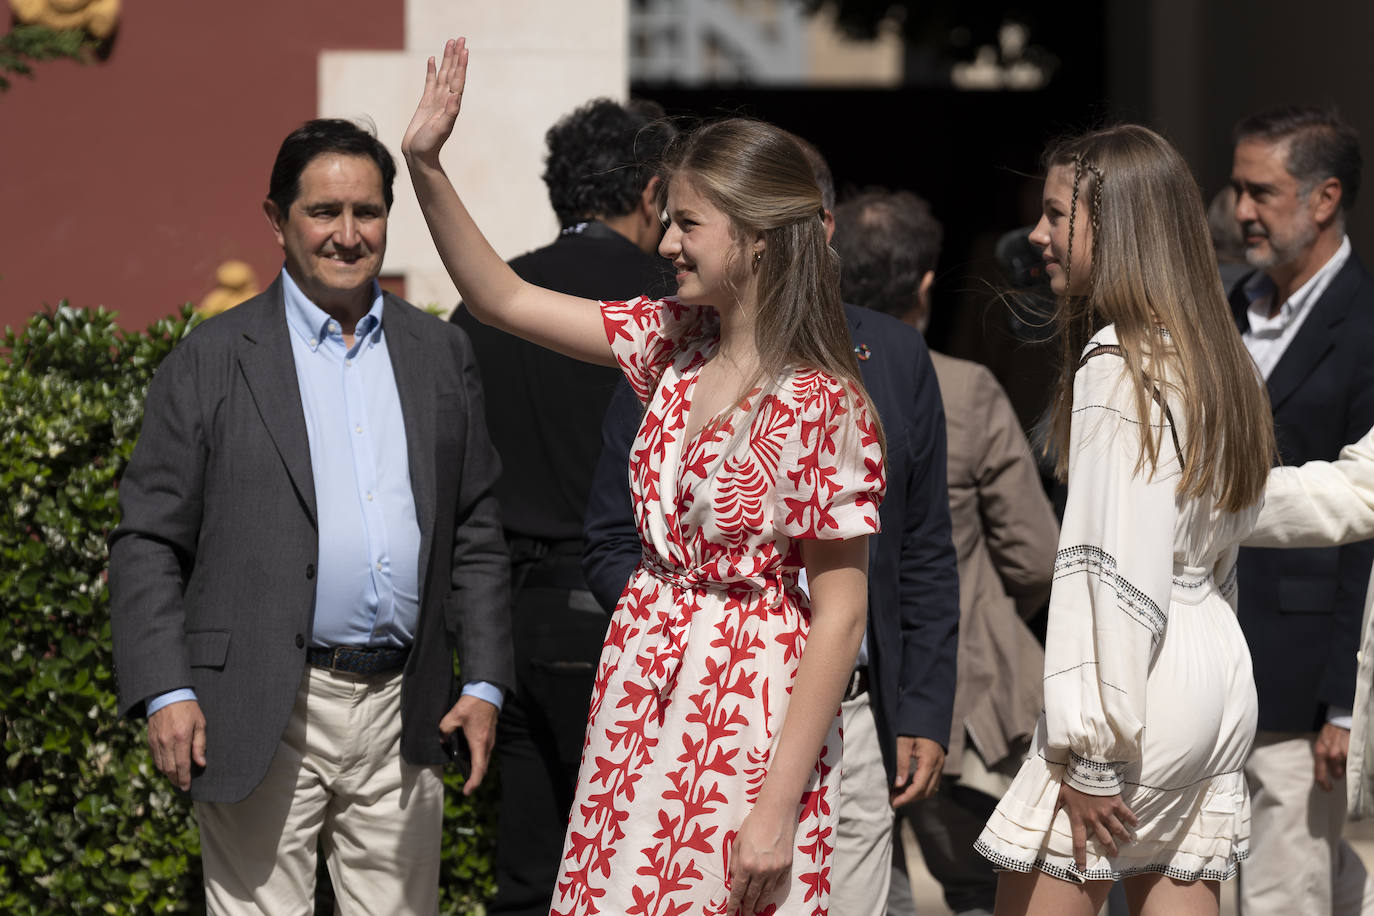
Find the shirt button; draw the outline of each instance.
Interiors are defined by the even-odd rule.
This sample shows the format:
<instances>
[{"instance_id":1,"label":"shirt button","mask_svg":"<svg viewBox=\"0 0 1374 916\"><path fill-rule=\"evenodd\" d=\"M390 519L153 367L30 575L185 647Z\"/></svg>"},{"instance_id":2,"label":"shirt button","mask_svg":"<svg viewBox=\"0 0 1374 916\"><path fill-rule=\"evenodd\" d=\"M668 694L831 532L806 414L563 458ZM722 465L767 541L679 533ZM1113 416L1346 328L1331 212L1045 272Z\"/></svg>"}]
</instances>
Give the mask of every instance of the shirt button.
<instances>
[{"instance_id":1,"label":"shirt button","mask_svg":"<svg viewBox=\"0 0 1374 916\"><path fill-rule=\"evenodd\" d=\"M370 502L373 501L373 495L370 491L366 495L366 500Z\"/></svg>"},{"instance_id":2,"label":"shirt button","mask_svg":"<svg viewBox=\"0 0 1374 916\"><path fill-rule=\"evenodd\" d=\"M363 430L362 429L361 425L357 425L356 427L355 425L355 432L359 434L361 434Z\"/></svg>"},{"instance_id":3,"label":"shirt button","mask_svg":"<svg viewBox=\"0 0 1374 916\"><path fill-rule=\"evenodd\" d=\"M375 564L375 567L377 571L381 571L382 569L382 564L380 561Z\"/></svg>"},{"instance_id":4,"label":"shirt button","mask_svg":"<svg viewBox=\"0 0 1374 916\"><path fill-rule=\"evenodd\" d=\"M307 579L311 579L315 578L316 568L314 564L308 564L306 568L306 575Z\"/></svg>"},{"instance_id":5,"label":"shirt button","mask_svg":"<svg viewBox=\"0 0 1374 916\"><path fill-rule=\"evenodd\" d=\"M346 359L345 362L346 367L351 367L352 363L352 359Z\"/></svg>"},{"instance_id":6,"label":"shirt button","mask_svg":"<svg viewBox=\"0 0 1374 916\"><path fill-rule=\"evenodd\" d=\"M294 641L295 645L298 649L305 647L305 641L303 635L297 634Z\"/></svg>"}]
</instances>

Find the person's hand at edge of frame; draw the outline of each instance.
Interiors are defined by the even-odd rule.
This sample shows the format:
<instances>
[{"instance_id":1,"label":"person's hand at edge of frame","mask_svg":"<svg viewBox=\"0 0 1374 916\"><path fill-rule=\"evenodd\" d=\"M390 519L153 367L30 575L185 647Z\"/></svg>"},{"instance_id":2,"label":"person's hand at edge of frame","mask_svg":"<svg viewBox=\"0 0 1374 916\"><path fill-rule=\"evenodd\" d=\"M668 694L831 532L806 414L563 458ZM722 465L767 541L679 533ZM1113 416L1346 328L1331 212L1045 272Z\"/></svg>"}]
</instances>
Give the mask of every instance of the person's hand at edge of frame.
<instances>
[{"instance_id":1,"label":"person's hand at edge of frame","mask_svg":"<svg viewBox=\"0 0 1374 916\"><path fill-rule=\"evenodd\" d=\"M495 741L499 710L491 703L473 696L462 696L441 720L439 725L441 736L456 741L461 738L456 733L460 728L466 740L470 757L470 772L463 786L464 796L470 796L479 787L487 771Z\"/></svg>"},{"instance_id":2,"label":"person's hand at edge of frame","mask_svg":"<svg viewBox=\"0 0 1374 916\"><path fill-rule=\"evenodd\" d=\"M189 791L193 765L203 768L206 764L206 721L197 700L182 700L163 707L148 718L148 743L156 767L183 791Z\"/></svg>"},{"instance_id":3,"label":"person's hand at edge of frame","mask_svg":"<svg viewBox=\"0 0 1374 916\"><path fill-rule=\"evenodd\" d=\"M895 808L930 797L938 787L945 760L945 751L939 743L929 738L901 735L896 738L896 772L892 791L891 806Z\"/></svg>"},{"instance_id":4,"label":"person's hand at edge of frame","mask_svg":"<svg viewBox=\"0 0 1374 916\"><path fill-rule=\"evenodd\" d=\"M1331 792L1335 781L1345 776L1350 737L1350 730L1329 722L1324 724L1318 733L1313 745L1315 782L1325 791Z\"/></svg>"}]
</instances>

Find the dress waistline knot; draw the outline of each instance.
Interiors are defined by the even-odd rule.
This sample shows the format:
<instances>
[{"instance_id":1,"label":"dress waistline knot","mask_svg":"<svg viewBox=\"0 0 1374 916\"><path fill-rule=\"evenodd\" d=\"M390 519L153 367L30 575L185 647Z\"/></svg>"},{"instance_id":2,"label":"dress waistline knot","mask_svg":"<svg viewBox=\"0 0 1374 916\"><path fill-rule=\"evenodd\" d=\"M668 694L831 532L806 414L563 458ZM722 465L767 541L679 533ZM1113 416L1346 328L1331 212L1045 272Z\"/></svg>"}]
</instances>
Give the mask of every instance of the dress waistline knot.
<instances>
[{"instance_id":1,"label":"dress waistline knot","mask_svg":"<svg viewBox=\"0 0 1374 916\"><path fill-rule=\"evenodd\" d=\"M772 569L749 573L729 558L715 561L707 567L687 570L670 566L660 558L646 553L641 559L641 567L656 579L689 593L718 592L729 598L736 595L747 600L765 602L770 608L780 603L787 589L781 569ZM661 699L668 696L675 685L691 630L692 619L701 605L701 597L674 602L648 623L644 648L640 654L639 663L646 677Z\"/></svg>"}]
</instances>

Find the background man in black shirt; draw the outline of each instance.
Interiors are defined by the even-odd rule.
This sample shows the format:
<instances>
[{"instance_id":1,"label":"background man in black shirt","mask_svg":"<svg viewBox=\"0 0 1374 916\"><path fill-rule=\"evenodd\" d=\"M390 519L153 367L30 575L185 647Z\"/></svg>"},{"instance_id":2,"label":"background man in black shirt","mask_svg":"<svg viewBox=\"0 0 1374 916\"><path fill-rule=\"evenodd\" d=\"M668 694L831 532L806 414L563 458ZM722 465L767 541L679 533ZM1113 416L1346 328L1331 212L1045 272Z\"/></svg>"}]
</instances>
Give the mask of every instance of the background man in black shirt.
<instances>
[{"instance_id":1,"label":"background man in black shirt","mask_svg":"<svg viewBox=\"0 0 1374 916\"><path fill-rule=\"evenodd\" d=\"M548 914L583 743L596 666L609 620L586 587L580 568L586 498L600 450L600 425L621 370L578 362L479 323L460 305L451 318L471 335L485 391L488 427L504 468L496 488L511 556L513 632L516 662L516 688L503 705L496 746L501 784L497 855L498 894L488 911L505 914ZM552 244L514 259L510 265L524 280L571 295L609 300L666 294L672 281L667 262L655 253L662 231L655 199L657 160L673 131L654 106L598 99L562 118L546 135L548 154L544 179L562 231Z\"/></svg>"}]
</instances>

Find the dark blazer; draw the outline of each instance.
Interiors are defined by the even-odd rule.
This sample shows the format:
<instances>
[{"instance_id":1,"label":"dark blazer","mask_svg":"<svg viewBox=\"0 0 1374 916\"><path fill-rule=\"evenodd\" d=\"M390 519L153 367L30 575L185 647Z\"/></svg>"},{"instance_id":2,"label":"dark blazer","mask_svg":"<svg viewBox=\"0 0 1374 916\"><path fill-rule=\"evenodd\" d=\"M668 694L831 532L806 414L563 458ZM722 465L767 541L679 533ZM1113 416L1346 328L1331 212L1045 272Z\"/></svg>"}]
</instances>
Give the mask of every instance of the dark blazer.
<instances>
[{"instance_id":1,"label":"dark blazer","mask_svg":"<svg viewBox=\"0 0 1374 916\"><path fill-rule=\"evenodd\" d=\"M586 498L600 452L599 427L621 373L619 368L595 365L573 359L479 322L461 305L449 318L471 338L486 392L487 426L505 471L495 487L507 535L547 541L567 541L570 554L580 554ZM578 231L565 231L551 244L513 259L509 265L522 279L544 288L584 298L625 299L663 289L670 279L668 260L642 251L635 244L599 221L589 221Z\"/></svg>"},{"instance_id":2,"label":"dark blazer","mask_svg":"<svg viewBox=\"0 0 1374 916\"><path fill-rule=\"evenodd\" d=\"M846 305L846 313L862 376L885 430L887 441L887 492L880 511L882 534L870 539L868 637L871 703L889 776L894 772L896 735L926 737L944 745L949 741L955 685L959 607L959 586L951 534L946 474L946 429L939 387L924 340L916 330L887 315ZM586 526L588 545L582 566L590 588L604 607L612 610L641 556L641 547L629 502L628 458L643 408L625 383L611 401L603 428L603 451L588 501Z\"/></svg>"},{"instance_id":3,"label":"dark blazer","mask_svg":"<svg viewBox=\"0 0 1374 916\"><path fill-rule=\"evenodd\" d=\"M193 775L191 796L199 801L240 801L262 780L287 723L303 673L314 608L317 551L316 500L307 436L279 278L266 292L194 329L162 363L148 392L141 435L119 487L122 521L110 538L111 611L121 714L141 714L145 700L176 688L193 686L207 721L207 767ZM455 699L451 651L460 645L463 677L508 686L512 681L505 549L492 487L500 467L486 434L480 384L467 338L457 329L384 292L383 328L404 415L410 476L420 531L420 613L402 687L402 755L412 764L442 764L438 723Z\"/></svg>"},{"instance_id":4,"label":"dark blazer","mask_svg":"<svg viewBox=\"0 0 1374 916\"><path fill-rule=\"evenodd\" d=\"M1309 732L1321 726L1329 706L1352 708L1363 603L1374 555L1374 541L1344 547L1282 550L1242 547L1238 562L1239 618L1251 650L1259 703L1259 729ZM1374 280L1354 252L1317 302L1267 380L1281 462L1287 465L1335 459L1343 446L1360 438L1374 425ZM1249 329L1243 281L1232 293L1231 304L1240 330Z\"/></svg>"}]
</instances>

